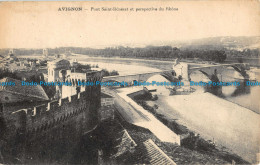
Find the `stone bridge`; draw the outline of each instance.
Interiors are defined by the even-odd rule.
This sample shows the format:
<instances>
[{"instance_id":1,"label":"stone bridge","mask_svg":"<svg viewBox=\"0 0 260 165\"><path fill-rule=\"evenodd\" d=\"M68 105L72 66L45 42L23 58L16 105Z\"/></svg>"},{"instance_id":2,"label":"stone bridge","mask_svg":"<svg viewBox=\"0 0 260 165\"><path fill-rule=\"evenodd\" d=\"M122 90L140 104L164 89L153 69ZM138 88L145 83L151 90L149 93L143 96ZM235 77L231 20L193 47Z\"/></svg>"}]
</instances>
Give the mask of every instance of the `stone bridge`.
<instances>
[{"instance_id":1,"label":"stone bridge","mask_svg":"<svg viewBox=\"0 0 260 165\"><path fill-rule=\"evenodd\" d=\"M227 67L231 67L246 79L249 79L249 75L245 71L250 69L249 64L244 63L222 64L216 65L202 64L186 63L178 62L173 65L173 69L169 70L165 70L156 72L152 72L136 74L127 75L111 76L103 77L102 82L125 82L129 84L130 85L132 85L134 81L142 82L146 81L151 77L155 75L160 75L164 77L171 82L175 82L179 81L179 78L182 77L182 81L191 81L190 76L193 72L198 71L199 71L208 77L209 81L215 82L219 82L219 75L221 75ZM71 84L74 86L78 86L78 81L87 82L86 75L83 76L85 77L81 77L80 78L78 74L77 77L71 75L69 81L73 83ZM81 91L85 91L82 88ZM75 91L74 94L76 94Z\"/></svg>"},{"instance_id":2,"label":"stone bridge","mask_svg":"<svg viewBox=\"0 0 260 165\"><path fill-rule=\"evenodd\" d=\"M249 77L247 73L246 74L246 70L250 70L249 64L245 63L239 63L225 64L213 65L203 64L179 63L175 65L173 65L173 69L176 73L177 76L180 76L184 79L182 80L190 81L190 76L193 72L198 71L199 71L209 78L209 80L214 81L219 81L218 75L220 75L228 68L226 67L231 67L236 71L245 79L249 79Z\"/></svg>"},{"instance_id":3,"label":"stone bridge","mask_svg":"<svg viewBox=\"0 0 260 165\"><path fill-rule=\"evenodd\" d=\"M161 75L167 79L172 82L177 80L177 79L180 75L184 81L190 81L190 76L193 72L198 71L199 71L205 75L212 81L219 81L217 74L221 74L227 67L231 67L239 73L245 78L243 79L248 79L249 77L245 70L250 70L249 64L243 63L224 64L214 65L203 64L185 63L178 63L177 65L173 65L173 69L171 70L166 70L157 72L153 72L136 74L129 75L115 76L111 76L103 77L102 81L105 82L121 82L123 81L128 83L129 84L133 83L133 81L143 82L148 80L151 77L155 75Z\"/></svg>"},{"instance_id":4,"label":"stone bridge","mask_svg":"<svg viewBox=\"0 0 260 165\"><path fill-rule=\"evenodd\" d=\"M172 70L165 70L163 71L153 72L137 74L128 75L116 76L111 76L103 77L102 82L121 82L123 81L129 83L127 84L131 84L135 81L142 82L146 81L151 77L155 75L161 75L170 81L174 81L175 72Z\"/></svg>"}]
</instances>

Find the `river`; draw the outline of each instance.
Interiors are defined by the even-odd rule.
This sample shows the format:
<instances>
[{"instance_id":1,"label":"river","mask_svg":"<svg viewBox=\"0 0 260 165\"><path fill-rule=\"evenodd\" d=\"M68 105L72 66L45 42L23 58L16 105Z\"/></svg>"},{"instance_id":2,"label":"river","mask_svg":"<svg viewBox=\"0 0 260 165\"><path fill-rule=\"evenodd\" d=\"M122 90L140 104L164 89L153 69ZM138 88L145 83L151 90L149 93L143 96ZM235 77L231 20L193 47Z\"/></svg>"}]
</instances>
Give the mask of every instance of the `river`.
<instances>
[{"instance_id":1,"label":"river","mask_svg":"<svg viewBox=\"0 0 260 165\"><path fill-rule=\"evenodd\" d=\"M172 68L173 61L164 61L148 60L140 59L118 58L104 58L94 57L83 55L73 56L80 62L85 63L93 65L98 64L99 68L104 68L110 71L115 70L119 72L119 75L137 74L156 71L173 69ZM241 76L239 76L237 72L232 68L228 68L222 73L221 80L225 82L229 82L238 81L241 85L238 87L234 86L222 87L223 98L234 103L238 104L251 110L259 114L260 113L259 108L260 104L259 103L259 86L245 86ZM208 81L206 77L201 73L197 71L191 75L191 79L198 82L204 80ZM254 70L259 70L254 68Z\"/></svg>"},{"instance_id":2,"label":"river","mask_svg":"<svg viewBox=\"0 0 260 165\"><path fill-rule=\"evenodd\" d=\"M259 99L260 87L258 86L253 87L241 85L240 87L232 86L222 88L223 98L216 97L213 94L201 92L195 95L185 96L159 96L159 100L161 99L163 104L167 104L169 106L163 112L174 119L178 118L183 123L190 129L201 134L202 137L209 140L215 139L216 143L227 147L250 162L255 162L255 155L258 151L259 141L258 139L259 135ZM110 71L115 70L121 75L137 74L149 72L153 72L172 69L173 61L160 61L139 59L117 58L101 58L84 55L78 55L70 57L71 61L75 59L80 63L95 65ZM220 81L238 81L243 85L243 81L233 68L227 68L222 74ZM201 72L194 72L191 76L192 81L207 81L207 78ZM197 91L202 91L204 87L196 87ZM259 69L255 69L259 74ZM229 103L231 102L236 104Z\"/></svg>"},{"instance_id":3,"label":"river","mask_svg":"<svg viewBox=\"0 0 260 165\"><path fill-rule=\"evenodd\" d=\"M223 73L222 71L221 81L239 81L242 85L238 87L234 86L224 87L222 89L223 96L220 98L208 93L200 93L187 96L158 96L164 101L161 101L162 104L166 104L169 106L164 106L162 105L164 113L168 115L174 119L178 118L180 122L185 124L188 128L200 134L206 139L211 140L214 138L217 144L225 146L245 159L250 162L255 162L258 151L259 113L259 99L260 87L258 86L252 87L243 85L242 77L237 74L235 70L231 68L227 68ZM78 62L94 65L98 64L100 68L104 68L110 71L117 70L120 75L138 74L162 70L168 70L172 68L172 61L158 61L134 59L108 58L98 58L81 55L77 56ZM192 81L200 81L208 79L201 72L194 72L191 76ZM202 87L196 87L199 92ZM155 79L159 82L158 75ZM228 102L230 102L236 103L234 104Z\"/></svg>"}]
</instances>

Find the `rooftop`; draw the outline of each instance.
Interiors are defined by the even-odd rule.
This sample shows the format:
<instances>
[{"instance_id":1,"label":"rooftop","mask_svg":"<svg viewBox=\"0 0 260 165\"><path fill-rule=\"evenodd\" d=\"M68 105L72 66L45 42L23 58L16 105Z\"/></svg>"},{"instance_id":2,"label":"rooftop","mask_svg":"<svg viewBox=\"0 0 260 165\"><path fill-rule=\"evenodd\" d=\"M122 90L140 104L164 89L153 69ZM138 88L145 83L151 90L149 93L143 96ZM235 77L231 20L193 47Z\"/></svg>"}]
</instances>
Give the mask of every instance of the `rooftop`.
<instances>
[{"instance_id":1,"label":"rooftop","mask_svg":"<svg viewBox=\"0 0 260 165\"><path fill-rule=\"evenodd\" d=\"M0 80L1 86L0 87L0 92L4 94L1 94L0 97L0 102L5 103L15 102L26 101L40 101L49 100L48 96L40 85L32 86L22 86L22 81L7 77ZM11 83L10 82L14 85L9 85L6 83ZM6 84L4 85L1 84Z\"/></svg>"},{"instance_id":2,"label":"rooftop","mask_svg":"<svg viewBox=\"0 0 260 165\"><path fill-rule=\"evenodd\" d=\"M112 96L105 93L101 92L101 98L114 98Z\"/></svg>"}]
</instances>

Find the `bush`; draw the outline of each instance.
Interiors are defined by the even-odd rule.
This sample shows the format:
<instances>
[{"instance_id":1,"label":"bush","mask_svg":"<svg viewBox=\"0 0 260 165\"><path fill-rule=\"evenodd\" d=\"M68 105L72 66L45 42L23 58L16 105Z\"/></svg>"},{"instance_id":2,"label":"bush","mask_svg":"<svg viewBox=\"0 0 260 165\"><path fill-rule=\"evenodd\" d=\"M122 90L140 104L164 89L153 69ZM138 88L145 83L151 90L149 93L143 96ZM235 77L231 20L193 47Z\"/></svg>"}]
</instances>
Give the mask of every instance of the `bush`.
<instances>
[{"instance_id":1,"label":"bush","mask_svg":"<svg viewBox=\"0 0 260 165\"><path fill-rule=\"evenodd\" d=\"M158 100L158 96L157 95L153 95L151 99L153 101L154 101Z\"/></svg>"},{"instance_id":2,"label":"bush","mask_svg":"<svg viewBox=\"0 0 260 165\"><path fill-rule=\"evenodd\" d=\"M101 73L103 77L110 76L114 76L119 75L118 71L114 70L110 72L108 70L104 69L103 70L102 68Z\"/></svg>"},{"instance_id":3,"label":"bush","mask_svg":"<svg viewBox=\"0 0 260 165\"><path fill-rule=\"evenodd\" d=\"M110 76L112 76L119 75L118 71L114 70L108 74L110 74Z\"/></svg>"},{"instance_id":4,"label":"bush","mask_svg":"<svg viewBox=\"0 0 260 165\"><path fill-rule=\"evenodd\" d=\"M109 75L109 74L108 70L104 69L102 69L101 72L102 77L110 76Z\"/></svg>"}]
</instances>

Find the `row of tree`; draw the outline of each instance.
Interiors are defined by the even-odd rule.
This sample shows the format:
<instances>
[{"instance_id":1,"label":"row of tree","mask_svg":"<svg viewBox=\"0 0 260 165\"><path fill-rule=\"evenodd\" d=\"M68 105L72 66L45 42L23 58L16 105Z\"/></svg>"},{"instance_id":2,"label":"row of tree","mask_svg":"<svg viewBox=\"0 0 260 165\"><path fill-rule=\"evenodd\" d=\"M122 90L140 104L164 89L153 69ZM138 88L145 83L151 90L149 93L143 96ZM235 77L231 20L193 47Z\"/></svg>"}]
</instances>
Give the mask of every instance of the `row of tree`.
<instances>
[{"instance_id":1,"label":"row of tree","mask_svg":"<svg viewBox=\"0 0 260 165\"><path fill-rule=\"evenodd\" d=\"M141 48L119 47L114 48L94 49L83 49L83 48L76 50L75 54L76 53L78 54L95 55L109 57L120 57L139 58L160 59L169 59L184 58L182 59L191 58L198 58L202 60L206 60L220 62L224 62L227 57L227 56L224 50L182 50L175 47L165 46L147 46L149 47Z\"/></svg>"},{"instance_id":2,"label":"row of tree","mask_svg":"<svg viewBox=\"0 0 260 165\"><path fill-rule=\"evenodd\" d=\"M241 56L246 57L259 57L260 53L259 49L254 49L234 50L216 47L212 48L206 48L208 47L202 48L179 48L168 46L149 46L142 48L135 48L119 46L120 47L109 47L101 49L86 48L78 47L63 47L48 49L48 54L62 54L68 52L68 51L74 53L79 54L92 55L110 57L121 57L140 58L158 59L157 58L163 59L167 59L184 58L182 59L191 58L198 58L203 60L207 60L221 62L225 60L227 56L230 57L237 57ZM14 51L16 55L42 54L43 50L41 49L15 49ZM0 49L0 54L7 54L9 50L5 49Z\"/></svg>"},{"instance_id":3,"label":"row of tree","mask_svg":"<svg viewBox=\"0 0 260 165\"><path fill-rule=\"evenodd\" d=\"M118 71L114 70L113 71L109 71L105 69L103 69L101 70L102 76L103 77L110 76L114 76L119 75Z\"/></svg>"}]
</instances>

